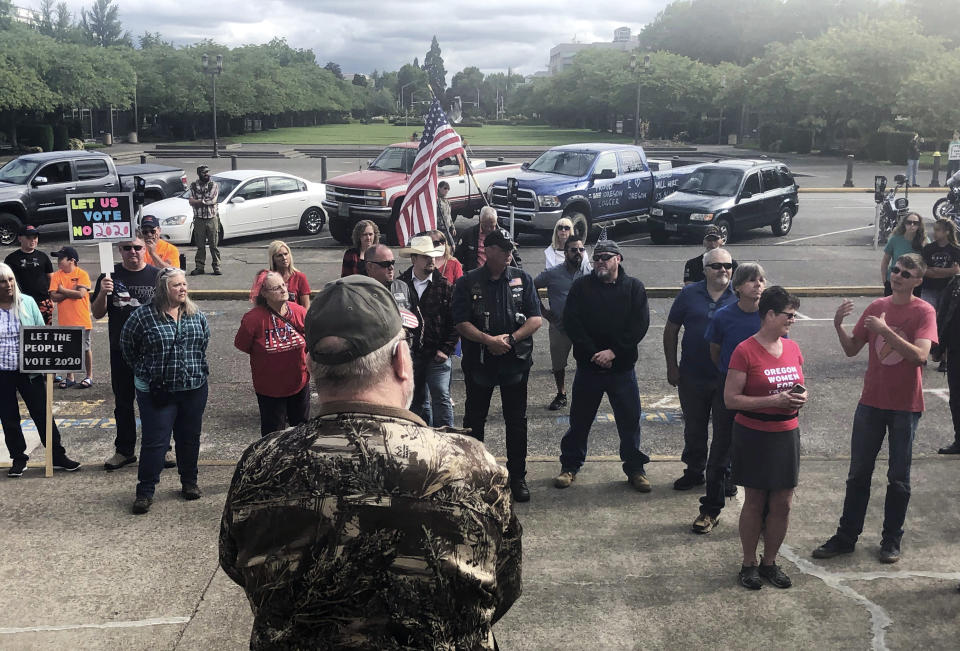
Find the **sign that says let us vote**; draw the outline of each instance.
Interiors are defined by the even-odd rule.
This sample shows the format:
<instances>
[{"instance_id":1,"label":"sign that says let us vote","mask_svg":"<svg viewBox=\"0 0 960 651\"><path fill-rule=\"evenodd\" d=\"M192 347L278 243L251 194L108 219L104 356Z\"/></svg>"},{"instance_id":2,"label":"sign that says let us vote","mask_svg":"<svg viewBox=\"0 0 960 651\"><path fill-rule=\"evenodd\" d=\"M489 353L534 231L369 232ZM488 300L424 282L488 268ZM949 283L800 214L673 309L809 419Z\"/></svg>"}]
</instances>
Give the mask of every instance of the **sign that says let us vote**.
<instances>
[{"instance_id":1,"label":"sign that says let us vote","mask_svg":"<svg viewBox=\"0 0 960 651\"><path fill-rule=\"evenodd\" d=\"M94 242L124 240L129 240L135 233L132 193L67 195L69 234L70 242Z\"/></svg>"}]
</instances>

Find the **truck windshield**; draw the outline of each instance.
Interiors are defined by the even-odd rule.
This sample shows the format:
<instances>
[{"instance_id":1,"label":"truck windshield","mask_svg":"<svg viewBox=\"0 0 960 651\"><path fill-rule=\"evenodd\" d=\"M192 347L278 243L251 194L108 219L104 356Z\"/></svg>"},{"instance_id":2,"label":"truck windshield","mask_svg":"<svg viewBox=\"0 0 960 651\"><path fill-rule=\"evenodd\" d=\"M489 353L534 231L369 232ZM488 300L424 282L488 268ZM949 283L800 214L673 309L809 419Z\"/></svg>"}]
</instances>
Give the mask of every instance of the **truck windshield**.
<instances>
[{"instance_id":1,"label":"truck windshield","mask_svg":"<svg viewBox=\"0 0 960 651\"><path fill-rule=\"evenodd\" d=\"M25 184L40 164L39 162L20 159L15 159L10 161L0 169L0 182L4 182L14 184Z\"/></svg>"},{"instance_id":2,"label":"truck windshield","mask_svg":"<svg viewBox=\"0 0 960 651\"><path fill-rule=\"evenodd\" d=\"M214 176L210 178L218 185L218 203L224 202L232 191L239 185L240 181L231 179ZM180 195L180 198L187 199L191 198L191 191L188 189Z\"/></svg>"},{"instance_id":3,"label":"truck windshield","mask_svg":"<svg viewBox=\"0 0 960 651\"><path fill-rule=\"evenodd\" d=\"M596 153L559 150L550 150L541 155L528 167L528 171L541 172L577 177L582 177L589 171L596 157Z\"/></svg>"},{"instance_id":4,"label":"truck windshield","mask_svg":"<svg viewBox=\"0 0 960 651\"><path fill-rule=\"evenodd\" d=\"M688 193L727 196L732 196L737 193L744 173L740 170L716 168L702 168L693 172L677 190Z\"/></svg>"},{"instance_id":5,"label":"truck windshield","mask_svg":"<svg viewBox=\"0 0 960 651\"><path fill-rule=\"evenodd\" d=\"M368 169L403 173L407 175L411 173L417 150L413 148L389 147L382 152L370 165Z\"/></svg>"}]
</instances>

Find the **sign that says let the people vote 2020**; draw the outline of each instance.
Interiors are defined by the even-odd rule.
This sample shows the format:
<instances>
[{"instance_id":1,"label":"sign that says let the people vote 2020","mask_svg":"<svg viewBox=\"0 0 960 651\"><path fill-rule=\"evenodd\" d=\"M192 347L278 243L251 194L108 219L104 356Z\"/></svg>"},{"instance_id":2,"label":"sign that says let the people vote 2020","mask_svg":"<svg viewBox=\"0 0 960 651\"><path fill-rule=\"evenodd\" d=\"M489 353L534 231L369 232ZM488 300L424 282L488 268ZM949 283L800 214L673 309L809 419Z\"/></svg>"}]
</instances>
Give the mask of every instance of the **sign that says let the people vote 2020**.
<instances>
[{"instance_id":1,"label":"sign that says let the people vote 2020","mask_svg":"<svg viewBox=\"0 0 960 651\"><path fill-rule=\"evenodd\" d=\"M124 240L129 240L135 232L132 192L112 194L67 195L69 234L70 242L94 242Z\"/></svg>"},{"instance_id":2,"label":"sign that says let the people vote 2020","mask_svg":"<svg viewBox=\"0 0 960 651\"><path fill-rule=\"evenodd\" d=\"M83 355L83 327L24 326L21 330L21 360L20 371L26 373L53 373L82 371Z\"/></svg>"}]
</instances>

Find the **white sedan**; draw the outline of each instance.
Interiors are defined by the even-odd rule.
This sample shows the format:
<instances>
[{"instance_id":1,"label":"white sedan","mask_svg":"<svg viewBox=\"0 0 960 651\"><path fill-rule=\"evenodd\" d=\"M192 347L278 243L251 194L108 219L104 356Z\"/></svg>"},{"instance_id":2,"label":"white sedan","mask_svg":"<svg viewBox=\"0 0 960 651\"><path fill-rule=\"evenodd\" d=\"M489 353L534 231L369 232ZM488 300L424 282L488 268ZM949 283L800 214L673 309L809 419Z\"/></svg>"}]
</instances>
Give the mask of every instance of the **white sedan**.
<instances>
[{"instance_id":1,"label":"white sedan","mask_svg":"<svg viewBox=\"0 0 960 651\"><path fill-rule=\"evenodd\" d=\"M298 229L305 234L312 235L320 232L327 221L327 215L321 204L325 196L325 186L286 173L262 170L237 170L218 173L210 177L219 187L220 239ZM175 244L192 244L193 226L193 211L188 201L190 194L189 190L180 195L143 206L143 214L157 217L161 226L161 237Z\"/></svg>"}]
</instances>

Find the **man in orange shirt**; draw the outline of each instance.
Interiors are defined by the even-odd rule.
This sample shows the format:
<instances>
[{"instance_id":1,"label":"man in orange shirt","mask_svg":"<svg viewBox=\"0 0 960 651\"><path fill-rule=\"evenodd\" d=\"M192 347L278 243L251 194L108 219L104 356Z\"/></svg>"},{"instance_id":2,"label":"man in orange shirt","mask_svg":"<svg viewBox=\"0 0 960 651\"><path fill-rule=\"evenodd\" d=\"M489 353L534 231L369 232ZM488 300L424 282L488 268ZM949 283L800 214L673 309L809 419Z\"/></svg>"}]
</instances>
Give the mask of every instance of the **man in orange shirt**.
<instances>
[{"instance_id":1,"label":"man in orange shirt","mask_svg":"<svg viewBox=\"0 0 960 651\"><path fill-rule=\"evenodd\" d=\"M158 218L152 215L144 215L140 223L140 231L146 247L144 261L148 264L160 268L171 267L180 268L180 255L178 247L160 237L160 226Z\"/></svg>"},{"instance_id":2,"label":"man in orange shirt","mask_svg":"<svg viewBox=\"0 0 960 651\"><path fill-rule=\"evenodd\" d=\"M79 258L75 248L66 245L59 250L50 254L58 259L58 270L52 274L49 289L51 300L56 304L57 321L60 326L79 326L84 328L83 342L85 377L77 387L83 389L92 387L92 359L91 338L92 324L89 294L91 287L89 274L78 266ZM66 389L76 384L74 373L68 373L59 384L60 389Z\"/></svg>"}]
</instances>

